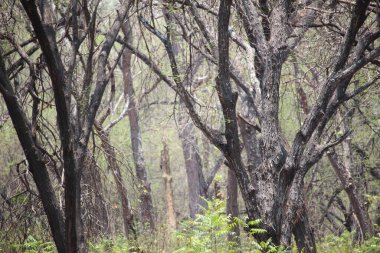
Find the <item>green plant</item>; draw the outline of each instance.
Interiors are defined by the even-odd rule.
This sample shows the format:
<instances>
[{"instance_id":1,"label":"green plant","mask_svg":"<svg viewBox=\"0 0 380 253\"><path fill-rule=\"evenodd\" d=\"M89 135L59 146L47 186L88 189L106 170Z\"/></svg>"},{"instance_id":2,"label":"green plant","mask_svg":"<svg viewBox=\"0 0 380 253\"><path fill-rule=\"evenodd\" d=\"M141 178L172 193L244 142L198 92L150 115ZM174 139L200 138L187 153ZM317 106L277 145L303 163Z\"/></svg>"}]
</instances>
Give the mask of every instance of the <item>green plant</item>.
<instances>
[{"instance_id":1,"label":"green plant","mask_svg":"<svg viewBox=\"0 0 380 253\"><path fill-rule=\"evenodd\" d=\"M230 253L237 252L249 252L256 253L260 252L271 253L283 253L288 252L283 247L274 245L270 240L258 243L253 239L253 235L267 233L264 229L259 228L260 220L249 221L247 223L240 219L235 217L232 220L230 216L226 215L224 202L218 199L214 199L210 200L205 200L207 207L203 209L203 214L198 214L196 220L188 220L181 223L181 230L176 233L177 244L178 248L174 251L177 253L195 253L202 252L209 253L226 252ZM240 246L234 238L233 229L236 226L240 226L249 229L249 236L244 241L242 236L240 237L241 241Z\"/></svg>"},{"instance_id":2,"label":"green plant","mask_svg":"<svg viewBox=\"0 0 380 253\"><path fill-rule=\"evenodd\" d=\"M206 252L234 252L237 246L233 240L228 240L228 235L233 236L232 228L237 224L233 221L231 221L230 217L225 214L225 203L219 199L205 200L207 207L203 209L203 214L198 214L196 220L188 220L181 223L182 229L175 234L179 247L174 251L177 253L183 252L187 253Z\"/></svg>"},{"instance_id":3,"label":"green plant","mask_svg":"<svg viewBox=\"0 0 380 253\"><path fill-rule=\"evenodd\" d=\"M380 253L380 237L373 237L367 240L361 244L353 243L353 234L348 232L344 232L341 236L336 236L330 235L325 237L318 245L318 252L331 253Z\"/></svg>"},{"instance_id":4,"label":"green plant","mask_svg":"<svg viewBox=\"0 0 380 253\"><path fill-rule=\"evenodd\" d=\"M252 239L252 237L258 234L265 234L267 230L259 228L259 226L261 222L261 220L257 219L258 220L249 221L246 223L241 223L245 229L246 230L250 229L249 230L248 234L250 235L249 240L249 244L250 244L253 251L254 252L256 251L266 253L289 253L290 251L291 250L287 250L282 246L277 246L273 244L271 238L266 241L257 242L257 241Z\"/></svg>"},{"instance_id":5,"label":"green plant","mask_svg":"<svg viewBox=\"0 0 380 253\"><path fill-rule=\"evenodd\" d=\"M112 240L106 239L103 240L98 243L89 243L89 249L91 253L120 253L129 252L134 249L134 247L130 241L123 237L118 237Z\"/></svg>"},{"instance_id":6,"label":"green plant","mask_svg":"<svg viewBox=\"0 0 380 253\"><path fill-rule=\"evenodd\" d=\"M53 242L45 242L38 240L32 236L30 235L29 235L23 244L12 244L11 247L14 250L26 253L54 253L57 251Z\"/></svg>"}]
</instances>

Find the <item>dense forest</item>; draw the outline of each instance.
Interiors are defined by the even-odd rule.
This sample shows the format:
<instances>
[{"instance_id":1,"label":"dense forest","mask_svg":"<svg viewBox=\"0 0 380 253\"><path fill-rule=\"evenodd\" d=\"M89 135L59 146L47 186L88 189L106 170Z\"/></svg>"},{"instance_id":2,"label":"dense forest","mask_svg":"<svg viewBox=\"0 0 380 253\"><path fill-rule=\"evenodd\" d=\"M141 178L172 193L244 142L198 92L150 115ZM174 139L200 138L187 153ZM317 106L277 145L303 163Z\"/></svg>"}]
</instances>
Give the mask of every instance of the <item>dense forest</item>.
<instances>
[{"instance_id":1,"label":"dense forest","mask_svg":"<svg viewBox=\"0 0 380 253\"><path fill-rule=\"evenodd\" d=\"M0 252L56 252L60 253L113 252L343 252L380 252L380 1L374 0L74 0L1 0L0 5L0 140Z\"/></svg>"}]
</instances>

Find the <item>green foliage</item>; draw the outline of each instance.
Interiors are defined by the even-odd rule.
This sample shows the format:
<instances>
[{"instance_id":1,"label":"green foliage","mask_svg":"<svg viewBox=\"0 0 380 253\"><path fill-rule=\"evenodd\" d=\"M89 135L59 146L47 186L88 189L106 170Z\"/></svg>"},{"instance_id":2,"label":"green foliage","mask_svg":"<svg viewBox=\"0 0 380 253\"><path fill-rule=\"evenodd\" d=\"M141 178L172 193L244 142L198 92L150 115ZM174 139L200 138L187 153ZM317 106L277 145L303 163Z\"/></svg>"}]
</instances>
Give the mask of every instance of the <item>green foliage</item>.
<instances>
[{"instance_id":1,"label":"green foliage","mask_svg":"<svg viewBox=\"0 0 380 253\"><path fill-rule=\"evenodd\" d=\"M198 214L196 220L188 220L181 223L182 229L175 234L177 240L178 248L174 251L177 253L185 253L208 252L212 253L221 252L249 252L256 253L260 252L271 253L283 253L288 252L283 247L274 245L270 240L258 243L253 239L253 235L266 233L266 231L258 227L261 221L259 220L250 221L247 223L237 218L230 219L232 218L226 215L225 207L225 203L217 198L212 200L204 200L207 204L207 208L203 208L203 214ZM240 226L250 230L249 232L250 236L246 240L242 240L241 245L238 244L233 231L234 226Z\"/></svg>"},{"instance_id":2,"label":"green foliage","mask_svg":"<svg viewBox=\"0 0 380 253\"><path fill-rule=\"evenodd\" d=\"M203 214L198 214L196 220L188 220L181 223L182 229L175 234L179 248L174 251L178 253L183 252L189 253L204 252L234 252L233 249L236 248L236 243L228 240L228 235L236 224L225 214L225 203L218 199L204 201L207 203L207 208L203 208Z\"/></svg>"},{"instance_id":3,"label":"green foliage","mask_svg":"<svg viewBox=\"0 0 380 253\"><path fill-rule=\"evenodd\" d=\"M55 253L56 251L55 244L52 242L45 242L38 240L32 236L30 235L29 235L23 244L13 244L11 245L11 249L17 251L15 252L34 253ZM1 248L0 246L0 250L1 252Z\"/></svg>"},{"instance_id":4,"label":"green foliage","mask_svg":"<svg viewBox=\"0 0 380 253\"><path fill-rule=\"evenodd\" d=\"M118 253L129 252L134 249L134 247L126 238L122 237L118 237L118 238L111 240L107 239L103 240L100 242L95 244L91 243L89 243L89 249L91 253Z\"/></svg>"},{"instance_id":5,"label":"green foliage","mask_svg":"<svg viewBox=\"0 0 380 253\"><path fill-rule=\"evenodd\" d=\"M266 240L268 241L263 241L259 243L253 241L254 244L256 249L257 249L261 252L270 253L289 253L292 251L286 249L282 246L277 246L273 244L271 239Z\"/></svg>"},{"instance_id":6,"label":"green foliage","mask_svg":"<svg viewBox=\"0 0 380 253\"><path fill-rule=\"evenodd\" d=\"M353 234L346 232L339 236L326 236L318 246L318 252L333 253L376 253L380 252L380 237L373 237L367 240L361 245L357 244L358 243L353 244Z\"/></svg>"}]
</instances>

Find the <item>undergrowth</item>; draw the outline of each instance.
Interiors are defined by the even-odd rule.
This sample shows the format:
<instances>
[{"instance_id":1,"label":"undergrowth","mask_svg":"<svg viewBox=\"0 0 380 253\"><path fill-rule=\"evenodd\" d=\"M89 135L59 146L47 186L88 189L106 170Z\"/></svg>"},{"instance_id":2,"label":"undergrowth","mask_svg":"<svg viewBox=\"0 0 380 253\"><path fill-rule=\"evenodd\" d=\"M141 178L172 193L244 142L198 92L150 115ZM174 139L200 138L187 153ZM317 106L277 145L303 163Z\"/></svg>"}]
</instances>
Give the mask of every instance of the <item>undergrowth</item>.
<instances>
[{"instance_id":1,"label":"undergrowth","mask_svg":"<svg viewBox=\"0 0 380 253\"><path fill-rule=\"evenodd\" d=\"M257 242L252 239L253 235L265 233L265 230L259 228L260 220L245 222L240 219L230 217L225 214L225 203L217 199L205 200L208 206L203 209L203 213L198 215L194 220L190 219L179 223L179 229L171 235L168 235L165 227L160 227L157 232L141 234L137 241L131 241L121 236L113 239L104 239L97 243L88 243L90 253L115 253L134 252L157 253L171 252L176 253L233 253L237 252L258 253L284 253L297 252L297 248L289 249L274 245L270 240L263 242ZM327 253L380 253L380 237L374 237L366 241L360 245L352 243L353 239L351 234L347 232L340 236L335 236L329 235L319 242L317 246L318 252ZM30 235L22 244L9 244L0 241L0 252L51 253L55 253L56 250L53 242L43 242ZM233 232L233 227L239 226L246 229L251 228L249 233L242 233L238 238Z\"/></svg>"}]
</instances>

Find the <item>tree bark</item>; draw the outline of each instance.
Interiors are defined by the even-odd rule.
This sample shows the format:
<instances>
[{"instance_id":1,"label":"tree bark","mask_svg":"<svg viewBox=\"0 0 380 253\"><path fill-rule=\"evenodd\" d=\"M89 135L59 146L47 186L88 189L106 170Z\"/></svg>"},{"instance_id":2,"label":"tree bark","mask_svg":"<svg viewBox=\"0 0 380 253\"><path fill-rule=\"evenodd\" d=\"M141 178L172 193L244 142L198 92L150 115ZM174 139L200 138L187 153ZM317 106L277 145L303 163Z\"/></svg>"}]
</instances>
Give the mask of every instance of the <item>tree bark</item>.
<instances>
[{"instance_id":1,"label":"tree bark","mask_svg":"<svg viewBox=\"0 0 380 253\"><path fill-rule=\"evenodd\" d=\"M333 149L328 154L328 158L330 163L334 170L334 171L341 182L349 198L350 202L353 207L353 211L358 218L360 229L363 236L359 236L359 238L368 238L373 235L373 230L371 221L365 206L364 201L361 196L357 189L354 181L351 175L352 154L349 140L343 140L342 145L344 156L344 160L340 159ZM302 109L305 114L309 114L309 107L307 98L305 97L305 93L302 87L300 86L296 89L300 97L300 104ZM337 111L339 121L340 120L342 124L342 129L343 133L349 132L347 120L344 116L342 118L341 112ZM295 68L297 77L299 77L298 74L299 69L296 63L294 64Z\"/></svg>"},{"instance_id":2,"label":"tree bark","mask_svg":"<svg viewBox=\"0 0 380 253\"><path fill-rule=\"evenodd\" d=\"M21 2L32 24L33 28L42 50L53 89L57 116L57 121L59 130L63 153L65 184L65 217L66 249L68 253L84 252L88 252L84 236L81 218L81 191L80 184L83 165L86 155L88 142L95 118L97 112L106 86L108 82L106 74L106 65L111 49L121 25L121 20L125 19L128 9L128 5L123 5L117 18L107 33L99 54L97 69L97 76L94 91L89 101L80 101L88 109L84 115L78 115L79 108L77 104L72 103L72 78L76 64L76 59L79 47L80 46L78 29L78 1L73 1L71 8L71 12L70 27L72 27L72 52L67 72L60 56L55 36L55 31L53 25L54 22L42 22L35 1L22 0ZM72 110L74 106L78 110Z\"/></svg>"},{"instance_id":3,"label":"tree bark","mask_svg":"<svg viewBox=\"0 0 380 253\"><path fill-rule=\"evenodd\" d=\"M312 230L307 219L306 207L304 203L303 180L309 169L319 160L328 149L342 142L346 135L333 141L323 139L326 126L340 105L365 89L365 85L353 93L346 93L346 90L356 72L380 55L380 48L376 47L368 53L355 43L358 32L367 17L366 12L369 0L357 0L352 10L349 26L338 51L332 70L320 86L316 100L290 146L281 131L279 118L280 88L282 67L289 55L299 43L308 29L313 25L319 9L323 8L325 1L308 1L304 3L308 8L301 12L294 1L275 1L271 6L261 3L260 7L268 19L262 19L253 0L237 0L235 5L245 29L249 44L257 55L254 62L257 66L258 85L253 87L258 97L252 96L259 115L261 141L259 148L262 155L260 164L256 167L252 165L245 166L241 154L241 146L237 124L236 110L238 95L231 86L230 77L234 77L229 59L229 23L232 0L220 0L218 16L218 46L214 45L216 40L208 30L207 25L191 1L187 2L200 34L203 35L202 42L206 41L206 56L214 63L218 65L218 75L216 79L216 89L223 116L224 125L223 132L211 128L198 112L193 98L184 85L177 63L170 32L164 35L141 18L141 23L162 41L166 49L172 70L173 81L166 76L140 52L133 51L180 96L194 123L205 135L225 156L227 165L234 171L245 203L249 219L261 219L263 228L267 230L267 235L260 237L265 240L271 237L275 244L282 244L288 248L291 244L292 233L297 235L300 247L304 247L307 253L316 251ZM374 41L364 37L360 38L362 43L368 45ZM249 94L252 90L240 83L244 91ZM297 20L297 26L293 26L292 20ZM350 55L354 46L356 55Z\"/></svg>"},{"instance_id":4,"label":"tree bark","mask_svg":"<svg viewBox=\"0 0 380 253\"><path fill-rule=\"evenodd\" d=\"M293 230L298 251L305 252L317 252L316 249L316 245L314 236L314 232L312 231L307 212L306 210L303 215L298 219L294 226L294 232ZM306 206L304 206L303 209L306 209Z\"/></svg>"}]
</instances>

